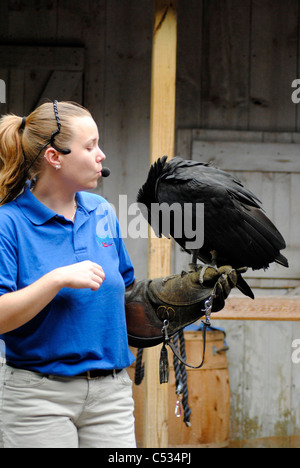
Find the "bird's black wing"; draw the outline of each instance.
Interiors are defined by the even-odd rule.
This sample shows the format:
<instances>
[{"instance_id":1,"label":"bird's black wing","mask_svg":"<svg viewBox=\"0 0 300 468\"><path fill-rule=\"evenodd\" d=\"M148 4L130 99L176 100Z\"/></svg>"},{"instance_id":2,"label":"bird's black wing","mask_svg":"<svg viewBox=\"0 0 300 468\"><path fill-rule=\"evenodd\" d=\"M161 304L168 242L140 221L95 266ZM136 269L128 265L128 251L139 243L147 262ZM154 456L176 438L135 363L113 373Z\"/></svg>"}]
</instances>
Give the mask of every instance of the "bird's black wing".
<instances>
[{"instance_id":1,"label":"bird's black wing","mask_svg":"<svg viewBox=\"0 0 300 468\"><path fill-rule=\"evenodd\" d=\"M197 182L214 187L220 187L224 188L234 197L239 200L240 204L244 202L246 206L254 206L261 209L261 202L256 195L244 187L242 183L238 178L227 172L217 168L208 163L204 163L188 160L184 160L178 157L176 157L168 162L162 175L160 176L159 181L167 180L175 184L185 182L192 181Z\"/></svg>"},{"instance_id":2,"label":"bird's black wing","mask_svg":"<svg viewBox=\"0 0 300 468\"><path fill-rule=\"evenodd\" d=\"M178 244L189 252L192 250L186 248L187 243L196 240L192 237L186 238L185 232L204 230L204 244L200 249L198 255L200 259L206 263L212 262L211 251L216 251L221 262L227 264L236 264L239 258L248 256L250 239L247 239L243 232L242 223L232 199L226 190L219 186L212 186L194 179L190 179L179 184L174 183L169 180L161 181L157 187L157 198L159 203L166 203L170 206L180 202L184 218L182 232L182 237L173 235L175 229L171 229L169 234L175 239ZM204 220L195 220L196 204L203 204L204 208ZM191 217L189 209L184 210L184 205L192 203L195 206Z\"/></svg>"},{"instance_id":3,"label":"bird's black wing","mask_svg":"<svg viewBox=\"0 0 300 468\"><path fill-rule=\"evenodd\" d=\"M207 165L191 161L185 161L175 157L167 165L162 175L157 182L156 197L159 203L165 202L169 204L176 203L204 203L204 244L199 253L199 258L207 262L212 250L216 251L220 262L230 264L236 268L246 266L256 269L268 267L269 263L276 261L287 266L287 260L278 252L285 247L285 243L280 233L262 211L260 203L256 196L245 188L239 180L226 172ZM185 249L186 239L183 235L182 238L174 238Z\"/></svg>"}]
</instances>

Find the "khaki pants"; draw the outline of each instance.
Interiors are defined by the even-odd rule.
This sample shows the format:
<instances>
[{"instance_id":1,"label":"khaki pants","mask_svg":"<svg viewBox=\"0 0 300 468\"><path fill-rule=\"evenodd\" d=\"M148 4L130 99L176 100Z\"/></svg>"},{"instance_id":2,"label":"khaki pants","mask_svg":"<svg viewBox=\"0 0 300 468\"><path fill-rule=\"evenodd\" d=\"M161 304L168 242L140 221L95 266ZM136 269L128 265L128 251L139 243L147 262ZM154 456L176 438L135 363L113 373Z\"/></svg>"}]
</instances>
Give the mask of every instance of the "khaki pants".
<instances>
[{"instance_id":1,"label":"khaki pants","mask_svg":"<svg viewBox=\"0 0 300 468\"><path fill-rule=\"evenodd\" d=\"M4 364L0 371L0 447L9 448L132 448L136 447L133 415L134 405L132 397L132 383L125 369L116 375L89 380L83 377L76 378L45 376L34 372L14 369Z\"/></svg>"}]
</instances>

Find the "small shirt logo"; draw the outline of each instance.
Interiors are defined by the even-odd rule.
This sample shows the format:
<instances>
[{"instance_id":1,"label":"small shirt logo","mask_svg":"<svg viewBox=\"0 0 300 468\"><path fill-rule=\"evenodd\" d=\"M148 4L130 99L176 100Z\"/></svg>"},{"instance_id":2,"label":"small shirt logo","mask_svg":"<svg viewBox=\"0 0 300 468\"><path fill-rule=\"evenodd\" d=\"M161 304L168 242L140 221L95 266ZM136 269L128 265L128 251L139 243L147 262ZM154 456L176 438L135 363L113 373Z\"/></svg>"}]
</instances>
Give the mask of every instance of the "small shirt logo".
<instances>
[{"instance_id":1,"label":"small shirt logo","mask_svg":"<svg viewBox=\"0 0 300 468\"><path fill-rule=\"evenodd\" d=\"M108 236L102 238L97 235L96 236L97 242L103 247L109 247L113 245L113 243L112 239Z\"/></svg>"}]
</instances>

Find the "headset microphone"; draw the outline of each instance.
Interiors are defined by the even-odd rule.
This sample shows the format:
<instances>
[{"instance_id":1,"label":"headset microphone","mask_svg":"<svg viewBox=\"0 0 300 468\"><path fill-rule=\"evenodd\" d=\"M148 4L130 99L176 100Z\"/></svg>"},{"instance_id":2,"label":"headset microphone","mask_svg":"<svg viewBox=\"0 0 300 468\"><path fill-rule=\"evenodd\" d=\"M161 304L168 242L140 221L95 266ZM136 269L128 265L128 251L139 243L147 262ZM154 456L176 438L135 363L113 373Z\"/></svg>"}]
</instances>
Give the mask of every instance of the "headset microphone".
<instances>
[{"instance_id":1,"label":"headset microphone","mask_svg":"<svg viewBox=\"0 0 300 468\"><path fill-rule=\"evenodd\" d=\"M101 171L102 178L103 177L108 177L110 174L110 169L106 167L103 167Z\"/></svg>"}]
</instances>

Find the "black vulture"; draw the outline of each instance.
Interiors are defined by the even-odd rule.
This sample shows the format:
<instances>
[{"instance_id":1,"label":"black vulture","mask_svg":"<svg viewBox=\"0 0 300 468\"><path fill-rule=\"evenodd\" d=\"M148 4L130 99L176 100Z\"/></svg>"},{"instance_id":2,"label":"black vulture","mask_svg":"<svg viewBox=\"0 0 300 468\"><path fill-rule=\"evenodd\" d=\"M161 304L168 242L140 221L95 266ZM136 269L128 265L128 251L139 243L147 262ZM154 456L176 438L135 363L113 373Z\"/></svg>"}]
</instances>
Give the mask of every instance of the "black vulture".
<instances>
[{"instance_id":1,"label":"black vulture","mask_svg":"<svg viewBox=\"0 0 300 468\"><path fill-rule=\"evenodd\" d=\"M158 236L172 237L184 250L193 255L193 264L197 264L197 258L204 263L216 266L229 265L236 269L246 267L256 270L261 269L267 269L273 261L288 268L288 260L279 252L287 246L282 236L275 226L264 213L261 203L257 197L243 186L242 182L232 175L207 163L202 163L175 157L167 162L167 155L156 161L150 168L147 180L138 193L137 200L145 217ZM192 238L186 238L184 226L179 227L175 209L169 212L170 220L167 224L167 233L162 221L163 210L158 212L151 208L164 205L170 207L181 207L181 213L184 213L184 206L190 206L190 220L184 218L184 223L191 222L195 234L197 221L197 204L203 204L204 208L202 215L202 230L204 218L204 240L200 247L190 248ZM237 287L247 296L254 298L253 293L245 281L240 275Z\"/></svg>"}]
</instances>

